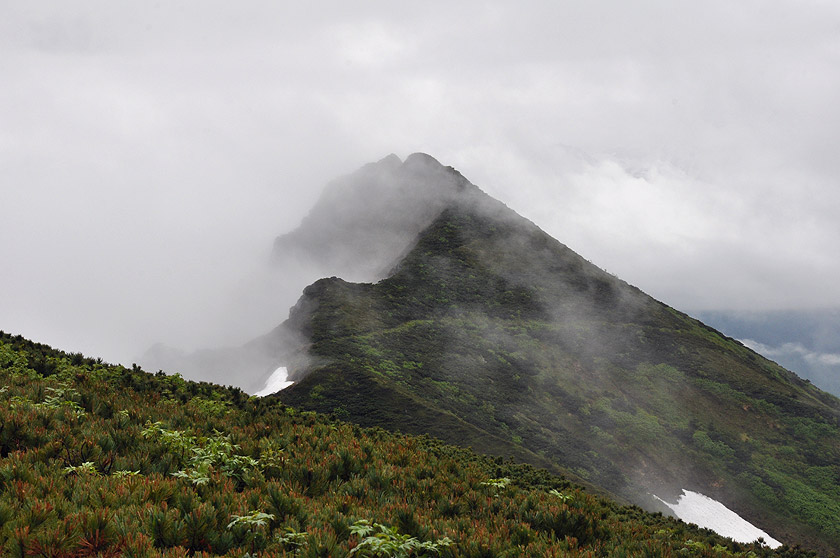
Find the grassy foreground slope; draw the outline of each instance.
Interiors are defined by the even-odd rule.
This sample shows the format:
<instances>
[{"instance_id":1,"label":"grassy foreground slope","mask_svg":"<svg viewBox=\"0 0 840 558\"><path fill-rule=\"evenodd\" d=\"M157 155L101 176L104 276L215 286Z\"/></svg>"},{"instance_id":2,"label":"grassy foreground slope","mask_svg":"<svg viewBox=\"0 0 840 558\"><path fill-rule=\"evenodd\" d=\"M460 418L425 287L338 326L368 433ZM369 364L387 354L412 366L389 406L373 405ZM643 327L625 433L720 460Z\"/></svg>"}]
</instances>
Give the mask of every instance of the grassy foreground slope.
<instances>
[{"instance_id":1,"label":"grassy foreground slope","mask_svg":"<svg viewBox=\"0 0 840 558\"><path fill-rule=\"evenodd\" d=\"M829 553L840 550L840 401L752 351L597 268L524 219L496 202L480 198L451 206L428 227L389 277L375 284L353 284L331 277L310 286L288 321L310 339L313 364L298 384L278 394L286 403L321 412L335 412L361 424L437 434L449 442L528 459L533 453L641 506L655 506L650 493L672 499L685 487L712 496L782 541L804 541ZM412 397L485 433L485 439L503 439L508 446L488 444L458 428L442 428L431 416L405 412L405 401ZM374 390L378 396L371 402L365 395Z\"/></svg>"},{"instance_id":2,"label":"grassy foreground slope","mask_svg":"<svg viewBox=\"0 0 840 558\"><path fill-rule=\"evenodd\" d=\"M379 429L365 429L311 412L301 412L270 399L255 399L236 389L184 381L178 376L154 375L66 353L0 332L0 554L16 557L151 556L245 556L412 556L477 557L510 556L742 556L746 558L807 555L800 551L739 544L636 507L623 507L589 494L565 480L526 466L485 457L423 437L402 436Z\"/></svg>"}]
</instances>

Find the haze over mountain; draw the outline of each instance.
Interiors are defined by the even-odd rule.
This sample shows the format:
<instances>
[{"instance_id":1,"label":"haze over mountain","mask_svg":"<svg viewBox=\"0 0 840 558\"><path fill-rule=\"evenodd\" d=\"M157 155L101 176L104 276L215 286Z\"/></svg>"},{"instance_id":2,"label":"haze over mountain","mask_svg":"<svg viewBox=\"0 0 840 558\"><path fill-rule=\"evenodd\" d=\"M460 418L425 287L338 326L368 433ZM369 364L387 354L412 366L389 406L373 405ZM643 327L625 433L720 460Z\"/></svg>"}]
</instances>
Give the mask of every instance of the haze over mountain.
<instances>
[{"instance_id":1,"label":"haze over mountain","mask_svg":"<svg viewBox=\"0 0 840 558\"><path fill-rule=\"evenodd\" d=\"M276 280L267 286L277 288L275 298L290 300L287 307L297 300L305 287L321 277L338 276L347 280L371 282L384 278L421 232L447 206L476 187L451 169L446 169L428 155L418 153L408 157L404 163L392 154L330 184L298 228L275 239L271 260ZM155 345L137 360L145 369L177 371L192 379L213 381L240 386L252 392L260 388L266 374L285 362L278 356L288 350L270 340L278 337L254 341L240 348L204 349L191 354L162 344ZM269 298L271 294L255 293L261 298ZM285 315L286 307L278 319Z\"/></svg>"},{"instance_id":2,"label":"haze over mountain","mask_svg":"<svg viewBox=\"0 0 840 558\"><path fill-rule=\"evenodd\" d=\"M189 373L258 390L277 367L284 366L294 384L276 395L286 403L343 417L361 424L429 434L491 454L508 456L565 473L593 487L650 509L666 510L652 494L673 502L684 489L711 496L781 541L805 541L824 550L840 548L840 534L833 519L839 511L840 481L834 467L840 455L840 401L737 342L664 304L595 266L430 156L416 153L401 163L392 155L334 183L297 230L276 240L274 258L285 267L299 261L322 270L325 276L306 288L286 320L274 330L240 348L197 356ZM188 371L163 364L166 371Z\"/></svg>"},{"instance_id":3,"label":"haze over mountain","mask_svg":"<svg viewBox=\"0 0 840 558\"><path fill-rule=\"evenodd\" d=\"M0 23L0 165L4 170L0 224L1 291L0 311L5 327L39 340L127 364L156 340L187 350L243 342L270 328L300 294L298 287L287 303L253 296L264 280L259 275L273 236L295 229L328 180L387 153L429 152L581 254L668 304L686 310L767 310L840 307L840 204L838 142L838 2L770 2L531 2L526 9L513 2L319 3L317 9L288 2L253 0L246 8L225 2L191 0L147 5L101 0L83 0L84 7L57 0L6 3Z\"/></svg>"},{"instance_id":4,"label":"haze over mountain","mask_svg":"<svg viewBox=\"0 0 840 558\"><path fill-rule=\"evenodd\" d=\"M806 403L812 388L767 380L767 363L735 344L731 336L827 385L837 350L792 332L764 337L762 324L743 331L731 312L796 311L780 323L798 328L797 311L840 307L840 205L838 141L840 106L840 2L531 2L345 3L303 4L257 0L246 5L192 0L150 5L88 0L80 4L46 0L8 4L0 21L0 167L4 168L0 213L0 328L61 347L127 365L156 340L159 365L231 383L234 368L256 388L279 362L299 381L289 392L339 414L354 412L406 429L431 429L551 466L541 454L557 443L552 424L615 448L655 426L643 412L655 415L669 442L713 469L718 499L735 498L746 509L773 509L773 535L812 524L838 500L832 427L824 409ZM396 319L380 310L395 305L423 315L404 291L382 300L378 279L402 288L410 283L409 263L466 272L466 283L444 281L434 307L443 313L424 326L475 348L447 362L520 366L535 360L543 375L581 359L565 334L540 359L521 346L538 330L555 331L558 316L537 313L554 295L506 288L518 278L496 265L469 272L487 259L487 248L466 262L434 245L432 262L423 262L401 231L386 239L369 238L361 221L318 238L318 231L351 216L333 208L280 242L283 254L269 258L272 237L295 229L328 178L391 150L432 152L557 240L669 306L688 312L723 311L724 336L701 327L675 344L691 348L710 341L730 356L671 364L685 397L703 402L728 401L721 418L705 421L706 409L682 404L699 414L698 424L665 424L643 395L620 395L633 382L591 390L571 380L560 383L583 402L578 426L473 408L470 387L426 357L425 338L380 331L393 353L379 360L369 338L349 334L353 363L312 342L306 324L357 306L370 324L349 323L351 333ZM319 371L331 362L350 367L382 399L418 411L415 424L385 407L354 408ZM478 233L497 216L447 206L453 232L476 240L464 253L490 244ZM582 454L567 452L579 475L623 470L606 454ZM388 377L390 361L433 371L432 390ZM599 339L598 312L581 312L579 338ZM521 321L529 324L495 355L485 344ZM473 292L470 274L487 280L467 309L446 290ZM635 330L655 335L629 313L610 321L623 324L621 339ZM582 359L581 371L609 378L612 365ZM581 263L586 285L599 276L621 294L624 285ZM710 369L755 379L748 387L709 375ZM664 458L640 458L636 449L627 461L667 469ZM482 325L476 330L452 325L450 310ZM765 425L759 433L740 427L739 411ZM418 242L438 222L415 219ZM524 254L507 262L547 272ZM306 287L332 274L356 283L322 282ZM531 410L543 418L546 401L534 400ZM613 485L632 487L634 479L613 476ZM682 318L659 322L662 336ZM340 295L333 310L315 302ZM668 383L651 381L654 400ZM790 509L808 518L787 521Z\"/></svg>"}]
</instances>

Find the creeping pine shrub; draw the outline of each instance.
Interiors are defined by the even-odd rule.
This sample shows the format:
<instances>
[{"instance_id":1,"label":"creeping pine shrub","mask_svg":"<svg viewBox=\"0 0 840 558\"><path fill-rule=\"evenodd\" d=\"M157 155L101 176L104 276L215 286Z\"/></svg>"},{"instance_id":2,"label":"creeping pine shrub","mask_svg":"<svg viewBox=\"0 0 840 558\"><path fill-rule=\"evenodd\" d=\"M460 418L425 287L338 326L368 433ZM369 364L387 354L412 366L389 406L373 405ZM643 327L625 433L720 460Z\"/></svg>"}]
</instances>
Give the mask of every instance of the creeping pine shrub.
<instances>
[{"instance_id":1,"label":"creeping pine shrub","mask_svg":"<svg viewBox=\"0 0 840 558\"><path fill-rule=\"evenodd\" d=\"M31 405L33 409L42 410L51 410L64 409L74 418L79 418L85 416L85 411L74 399L80 398L78 390L62 385L56 388L50 387L45 388L49 394L45 396L44 401L37 403L33 403L25 397L17 396L10 397L10 407L14 408L20 406Z\"/></svg>"},{"instance_id":2,"label":"creeping pine shrub","mask_svg":"<svg viewBox=\"0 0 840 558\"><path fill-rule=\"evenodd\" d=\"M240 525L251 529L266 526L269 521L274 519L274 515L258 511L252 511L250 514L242 516L238 515L232 515L232 521L227 526L228 530Z\"/></svg>"},{"instance_id":3,"label":"creeping pine shrub","mask_svg":"<svg viewBox=\"0 0 840 558\"><path fill-rule=\"evenodd\" d=\"M120 470L112 472L112 476L120 478L131 477L140 475L140 471L138 470L133 471L129 470Z\"/></svg>"},{"instance_id":4,"label":"creeping pine shrub","mask_svg":"<svg viewBox=\"0 0 840 558\"><path fill-rule=\"evenodd\" d=\"M146 427L141 433L144 438L151 439L158 442L169 451L177 454L182 457L194 447L196 443L195 436L188 435L184 431L174 430L170 430L163 428L163 423L160 421L153 422L147 420Z\"/></svg>"},{"instance_id":5,"label":"creeping pine shrub","mask_svg":"<svg viewBox=\"0 0 840 558\"><path fill-rule=\"evenodd\" d=\"M482 486L486 486L492 489L494 493L494 497L498 497L500 493L504 491L511 484L511 479L506 477L501 478L493 478L488 480L481 483Z\"/></svg>"},{"instance_id":6,"label":"creeping pine shrub","mask_svg":"<svg viewBox=\"0 0 840 558\"><path fill-rule=\"evenodd\" d=\"M563 493L555 489L549 490L549 494L559 499L564 503L568 502L572 497L571 495Z\"/></svg>"},{"instance_id":7,"label":"creeping pine shrub","mask_svg":"<svg viewBox=\"0 0 840 558\"><path fill-rule=\"evenodd\" d=\"M230 436L215 430L212 437L197 437L178 430L164 429L160 421L152 423L147 421L146 427L142 432L143 436L157 441L167 449L178 454L183 458L189 455L188 463L190 467L172 473L173 476L187 480L196 486L207 485L210 481L214 470L219 471L223 476L232 478L243 483L248 473L258 468L261 464L251 456L240 455L235 452L241 447L231 442Z\"/></svg>"},{"instance_id":8,"label":"creeping pine shrub","mask_svg":"<svg viewBox=\"0 0 840 558\"><path fill-rule=\"evenodd\" d=\"M290 527L286 527L283 533L277 534L275 538L284 548L288 552L295 554L307 546L308 541L307 540L308 535L305 531L301 532L296 531Z\"/></svg>"},{"instance_id":9,"label":"creeping pine shrub","mask_svg":"<svg viewBox=\"0 0 840 558\"><path fill-rule=\"evenodd\" d=\"M68 407L78 416L83 416L86 412L73 400L80 397L78 391L65 385L63 385L57 388L49 387L45 388L50 394L45 397L44 401L36 406L40 406L44 408L54 409L62 407Z\"/></svg>"},{"instance_id":10,"label":"creeping pine shrub","mask_svg":"<svg viewBox=\"0 0 840 558\"><path fill-rule=\"evenodd\" d=\"M199 396L195 396L190 400L189 405L201 413L209 416L218 417L222 417L230 412L231 408L231 403L227 401L223 401L211 399L207 399Z\"/></svg>"},{"instance_id":11,"label":"creeping pine shrub","mask_svg":"<svg viewBox=\"0 0 840 558\"><path fill-rule=\"evenodd\" d=\"M227 526L227 530L239 531L243 541L250 542L251 550L253 556L258 548L263 548L267 541L262 529L268 526L268 523L276 517L272 514L265 513L257 510L245 515L232 515L232 520Z\"/></svg>"},{"instance_id":12,"label":"creeping pine shrub","mask_svg":"<svg viewBox=\"0 0 840 558\"><path fill-rule=\"evenodd\" d=\"M210 482L212 473L212 467L211 462L205 461L200 461L194 465L194 468L187 470L181 470L171 473L175 477L184 479L189 481L194 485L199 486L207 484Z\"/></svg>"},{"instance_id":13,"label":"creeping pine shrub","mask_svg":"<svg viewBox=\"0 0 840 558\"><path fill-rule=\"evenodd\" d=\"M80 476L87 475L94 476L99 475L94 463L90 461L87 461L77 466L68 466L64 468L65 475L76 475Z\"/></svg>"},{"instance_id":14,"label":"creeping pine shrub","mask_svg":"<svg viewBox=\"0 0 840 558\"><path fill-rule=\"evenodd\" d=\"M372 524L366 520L361 520L354 523L350 528L351 534L356 535L361 541L350 551L350 555L355 555L366 558L405 558L437 555L442 548L452 545L452 540L447 537L433 541L421 542L417 539L408 535L399 533L396 528L390 527L377 523Z\"/></svg>"}]
</instances>

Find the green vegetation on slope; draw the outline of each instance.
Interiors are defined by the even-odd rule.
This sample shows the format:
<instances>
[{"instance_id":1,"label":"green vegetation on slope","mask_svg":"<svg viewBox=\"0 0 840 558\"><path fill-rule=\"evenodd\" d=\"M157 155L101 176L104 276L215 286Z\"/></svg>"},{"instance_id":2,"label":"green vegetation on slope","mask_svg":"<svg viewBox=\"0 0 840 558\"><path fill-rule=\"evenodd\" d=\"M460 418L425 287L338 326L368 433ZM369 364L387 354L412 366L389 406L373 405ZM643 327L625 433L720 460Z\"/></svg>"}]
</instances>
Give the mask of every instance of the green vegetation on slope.
<instances>
[{"instance_id":1,"label":"green vegetation on slope","mask_svg":"<svg viewBox=\"0 0 840 558\"><path fill-rule=\"evenodd\" d=\"M637 507L623 507L592 495L556 476L499 458L489 458L424 437L401 436L378 429L365 429L314 413L298 411L273 399L248 398L241 390L183 381L179 376L153 375L58 351L0 332L0 551L12 557L161 556L390 556L492 557L501 556L741 556L747 558L809 555L788 547L775 552L761 546L738 544Z\"/></svg>"},{"instance_id":2,"label":"green vegetation on slope","mask_svg":"<svg viewBox=\"0 0 840 558\"><path fill-rule=\"evenodd\" d=\"M306 289L300 314L293 318L313 343L309 351L327 365L312 370L300 383L278 394L282 401L309 409L338 413L358 423L418 433L431 432L449 442L563 468L628 500L651 506L649 493L674 497L684 487L713 496L782 540L805 540L827 552L840 548L840 403L784 369L596 268L526 221L500 209L458 207L445 211L421 236L390 277L374 285L351 284L335 278L321 280ZM479 440L469 428L441 426L440 415L451 425L456 419L484 433ZM422 400L424 413L404 412L405 401ZM375 403L363 402L369 386L376 386Z\"/></svg>"}]
</instances>

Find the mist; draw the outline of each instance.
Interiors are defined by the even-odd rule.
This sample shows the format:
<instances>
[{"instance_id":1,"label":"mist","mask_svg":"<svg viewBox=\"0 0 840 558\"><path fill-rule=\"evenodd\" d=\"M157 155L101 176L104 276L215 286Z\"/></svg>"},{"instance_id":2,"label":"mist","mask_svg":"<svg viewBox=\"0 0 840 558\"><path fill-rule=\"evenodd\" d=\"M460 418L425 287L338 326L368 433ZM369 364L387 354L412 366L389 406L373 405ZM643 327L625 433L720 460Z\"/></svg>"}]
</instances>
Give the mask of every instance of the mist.
<instances>
[{"instance_id":1,"label":"mist","mask_svg":"<svg viewBox=\"0 0 840 558\"><path fill-rule=\"evenodd\" d=\"M837 31L840 9L832 3L603 3L596 6L551 2L535 3L527 10L504 2L396 6L375 2L354 6L329 1L314 9L271 3L182 2L177 5L142 6L125 2L88 1L70 7L58 1L6 6L0 26L0 164L3 171L0 210L0 328L61 348L128 364L156 341L186 350L245 342L283 322L306 277L298 270L271 268L273 239L298 227L328 182L389 154L430 153L588 259L669 304L684 310L840 307L840 242L837 144L840 40Z\"/></svg>"}]
</instances>

